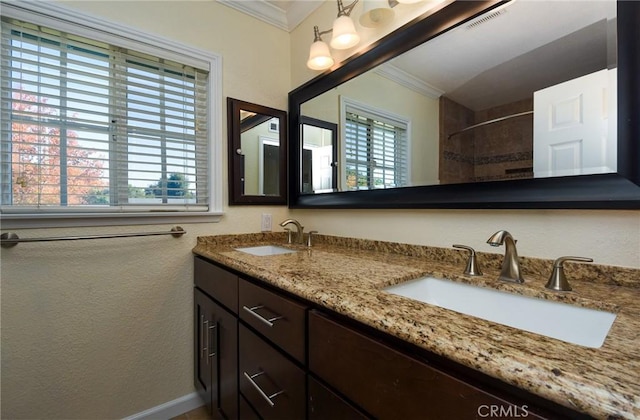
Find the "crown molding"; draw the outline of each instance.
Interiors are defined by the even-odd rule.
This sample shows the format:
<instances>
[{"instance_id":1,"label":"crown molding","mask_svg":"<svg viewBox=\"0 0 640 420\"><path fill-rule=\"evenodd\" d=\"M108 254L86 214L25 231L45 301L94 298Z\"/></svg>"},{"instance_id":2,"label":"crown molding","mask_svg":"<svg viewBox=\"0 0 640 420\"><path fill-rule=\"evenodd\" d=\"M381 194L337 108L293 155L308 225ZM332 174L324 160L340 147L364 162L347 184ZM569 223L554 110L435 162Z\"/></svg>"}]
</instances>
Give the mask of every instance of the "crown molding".
<instances>
[{"instance_id":1,"label":"crown molding","mask_svg":"<svg viewBox=\"0 0 640 420\"><path fill-rule=\"evenodd\" d=\"M445 92L404 71L393 65L385 62L373 71L378 74L401 85L432 99L437 99L445 93Z\"/></svg>"},{"instance_id":2,"label":"crown molding","mask_svg":"<svg viewBox=\"0 0 640 420\"><path fill-rule=\"evenodd\" d=\"M286 10L266 0L215 0L220 3L267 23L286 31L290 32L323 3L323 0L301 1L288 1Z\"/></svg>"}]
</instances>

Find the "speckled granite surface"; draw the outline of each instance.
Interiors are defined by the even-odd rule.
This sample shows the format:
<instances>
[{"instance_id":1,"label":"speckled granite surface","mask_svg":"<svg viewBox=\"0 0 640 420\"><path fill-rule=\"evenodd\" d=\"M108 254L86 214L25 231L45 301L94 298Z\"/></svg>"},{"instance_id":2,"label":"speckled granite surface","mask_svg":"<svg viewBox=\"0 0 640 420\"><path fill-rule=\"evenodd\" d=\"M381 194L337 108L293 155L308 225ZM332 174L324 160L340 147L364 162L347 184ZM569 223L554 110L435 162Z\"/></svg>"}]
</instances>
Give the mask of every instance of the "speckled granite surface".
<instances>
[{"instance_id":1,"label":"speckled granite surface","mask_svg":"<svg viewBox=\"0 0 640 420\"><path fill-rule=\"evenodd\" d=\"M269 233L199 237L194 253L225 265L433 352L546 398L599 418L640 418L640 270L591 264L565 264L566 274L573 288L573 292L555 293L543 288L551 271L551 260L520 258L525 284L510 284L496 280L503 255L478 253L484 277L463 276L466 254L458 250L343 238L319 235L311 249L298 245L285 245L285 234ZM602 347L597 349L575 345L468 316L384 292L383 287L419 277L431 275L448 279L615 312L617 317ZM296 253L262 257L246 254L233 248L275 243L297 249Z\"/></svg>"}]
</instances>

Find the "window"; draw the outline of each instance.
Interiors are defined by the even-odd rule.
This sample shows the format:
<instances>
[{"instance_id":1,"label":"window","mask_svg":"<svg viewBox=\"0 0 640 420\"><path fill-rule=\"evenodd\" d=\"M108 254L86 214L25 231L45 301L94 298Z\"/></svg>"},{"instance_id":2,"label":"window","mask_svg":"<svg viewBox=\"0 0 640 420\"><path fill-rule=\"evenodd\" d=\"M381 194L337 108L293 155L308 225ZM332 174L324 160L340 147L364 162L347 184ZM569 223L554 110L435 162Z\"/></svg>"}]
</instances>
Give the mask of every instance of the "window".
<instances>
[{"instance_id":1,"label":"window","mask_svg":"<svg viewBox=\"0 0 640 420\"><path fill-rule=\"evenodd\" d=\"M217 207L212 201L209 164L212 134L210 121L211 63L206 60L185 60L177 53L156 47L150 49L144 43L110 37L109 43L90 35L76 33L2 16L2 92L0 144L0 202L3 214L99 213L210 212Z\"/></svg>"},{"instance_id":2,"label":"window","mask_svg":"<svg viewBox=\"0 0 640 420\"><path fill-rule=\"evenodd\" d=\"M408 186L408 148L407 133L409 124L407 120L367 106L358 104L348 99L341 99L342 118L344 145L344 173L346 186L345 190L360 190L394 188Z\"/></svg>"}]
</instances>

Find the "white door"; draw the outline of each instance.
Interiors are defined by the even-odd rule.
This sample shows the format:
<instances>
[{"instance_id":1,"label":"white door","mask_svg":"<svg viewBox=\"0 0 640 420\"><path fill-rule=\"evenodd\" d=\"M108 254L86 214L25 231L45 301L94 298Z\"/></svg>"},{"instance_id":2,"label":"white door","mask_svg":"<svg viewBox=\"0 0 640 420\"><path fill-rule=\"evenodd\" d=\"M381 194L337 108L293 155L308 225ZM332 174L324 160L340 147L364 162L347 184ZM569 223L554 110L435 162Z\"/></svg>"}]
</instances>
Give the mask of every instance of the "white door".
<instances>
[{"instance_id":1,"label":"white door","mask_svg":"<svg viewBox=\"0 0 640 420\"><path fill-rule=\"evenodd\" d=\"M616 172L617 164L617 112L616 69L600 71L584 76L538 91L534 93L534 142L533 147L534 177L546 177Z\"/></svg>"},{"instance_id":2,"label":"white door","mask_svg":"<svg viewBox=\"0 0 640 420\"><path fill-rule=\"evenodd\" d=\"M313 155L312 159L313 165L313 180L314 192L333 192L332 186L333 184L332 176L333 172L333 148L330 144L329 146L318 147L313 149Z\"/></svg>"}]
</instances>

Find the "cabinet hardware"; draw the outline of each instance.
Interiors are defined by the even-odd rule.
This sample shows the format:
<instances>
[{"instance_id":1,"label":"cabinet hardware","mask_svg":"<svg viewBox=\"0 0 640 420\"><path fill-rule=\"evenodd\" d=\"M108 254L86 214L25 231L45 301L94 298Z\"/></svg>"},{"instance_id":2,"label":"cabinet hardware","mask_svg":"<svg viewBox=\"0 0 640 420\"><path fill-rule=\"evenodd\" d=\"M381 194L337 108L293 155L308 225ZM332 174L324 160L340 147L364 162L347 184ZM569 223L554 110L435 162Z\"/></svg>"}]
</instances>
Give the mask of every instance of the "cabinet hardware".
<instances>
[{"instance_id":1,"label":"cabinet hardware","mask_svg":"<svg viewBox=\"0 0 640 420\"><path fill-rule=\"evenodd\" d=\"M209 362L209 357L207 357L208 352L209 340L210 339L209 334L209 330L208 326L209 324L209 320L204 320L203 325L203 333L206 332L206 337L204 341L203 342L203 355L206 359L206 364L210 363Z\"/></svg>"},{"instance_id":2,"label":"cabinet hardware","mask_svg":"<svg viewBox=\"0 0 640 420\"><path fill-rule=\"evenodd\" d=\"M206 342L212 352L207 355L210 357L214 357L217 355L219 342L217 335L218 329L217 330L218 325L217 321L214 325L214 323L208 327L209 331L212 330L216 330L210 335L215 335L216 339L216 344L215 346L211 345L210 341Z\"/></svg>"},{"instance_id":3,"label":"cabinet hardware","mask_svg":"<svg viewBox=\"0 0 640 420\"><path fill-rule=\"evenodd\" d=\"M263 304L258 306L255 306L250 308L246 306L243 306L243 309L252 315L256 318L270 327L274 327L274 321L275 321L286 318L283 316L279 315L268 319L263 317L263 316L256 312L256 310L264 308Z\"/></svg>"},{"instance_id":4,"label":"cabinet hardware","mask_svg":"<svg viewBox=\"0 0 640 420\"><path fill-rule=\"evenodd\" d=\"M204 340L204 328L205 326L204 315L200 315L200 323L202 324L202 328L200 328L200 351L203 355L199 357L202 359L205 355L207 351L207 348L205 347Z\"/></svg>"},{"instance_id":5,"label":"cabinet hardware","mask_svg":"<svg viewBox=\"0 0 640 420\"><path fill-rule=\"evenodd\" d=\"M253 379L264 374L264 371L260 371L250 376L245 370L244 375L251 384L259 393L262 397L271 407L275 407L275 403L271 399L285 392L286 391L282 390L278 391L268 396Z\"/></svg>"}]
</instances>

